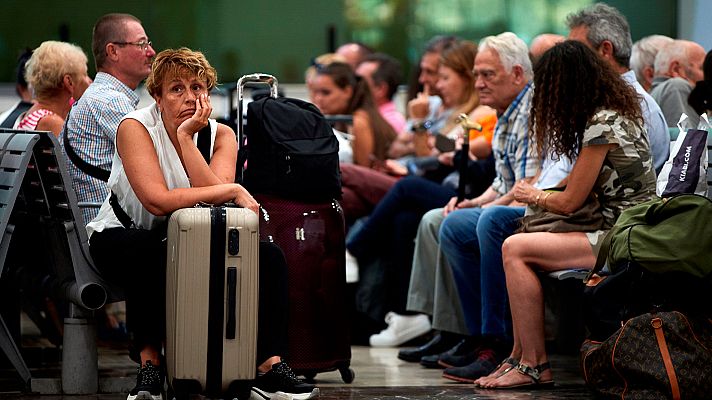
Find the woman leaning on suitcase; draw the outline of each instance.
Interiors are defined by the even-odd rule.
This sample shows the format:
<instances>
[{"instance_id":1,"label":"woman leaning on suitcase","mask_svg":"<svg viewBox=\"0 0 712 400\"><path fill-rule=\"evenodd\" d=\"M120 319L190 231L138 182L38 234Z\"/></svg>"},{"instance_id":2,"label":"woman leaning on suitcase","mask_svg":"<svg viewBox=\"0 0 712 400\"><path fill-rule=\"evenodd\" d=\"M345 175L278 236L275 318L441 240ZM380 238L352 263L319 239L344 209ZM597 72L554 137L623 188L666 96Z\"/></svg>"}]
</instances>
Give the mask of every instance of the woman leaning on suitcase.
<instances>
[{"instance_id":1,"label":"woman leaning on suitcase","mask_svg":"<svg viewBox=\"0 0 712 400\"><path fill-rule=\"evenodd\" d=\"M132 355L140 364L136 387L129 392L128 400L141 399L161 400L164 376L161 354L165 335L165 241L167 217L171 212L203 202L219 204L232 201L257 213L259 205L245 188L234 183L237 147L234 131L227 126L208 119L212 111L209 92L217 83L216 73L202 53L181 48L164 50L157 55L146 83L147 89L155 100L154 104L126 115L119 126L116 136L116 151L108 184L115 201L113 207L109 199L105 200L96 218L88 224L91 254L98 267L108 279L122 286L126 292L128 327L134 338ZM279 356L285 353L287 328L283 313L268 311L286 309L286 266L281 269L270 268L268 277L259 281L269 283L269 296L260 296L260 322L258 336L258 373L254 390L265 399L277 392L283 392L296 399L306 399L318 395L318 389L299 381ZM211 128L212 155L208 164L196 146L193 136L209 124ZM261 276L266 266L260 265Z\"/></svg>"}]
</instances>

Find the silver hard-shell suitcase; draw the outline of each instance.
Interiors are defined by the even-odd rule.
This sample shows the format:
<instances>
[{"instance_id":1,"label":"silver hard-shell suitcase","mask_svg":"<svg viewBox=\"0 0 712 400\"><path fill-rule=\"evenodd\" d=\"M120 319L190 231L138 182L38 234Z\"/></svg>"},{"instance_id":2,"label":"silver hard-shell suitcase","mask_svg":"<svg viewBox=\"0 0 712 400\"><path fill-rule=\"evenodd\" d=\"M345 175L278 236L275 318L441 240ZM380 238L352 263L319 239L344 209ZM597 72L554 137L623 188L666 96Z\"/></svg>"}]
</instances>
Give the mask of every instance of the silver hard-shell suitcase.
<instances>
[{"instance_id":1,"label":"silver hard-shell suitcase","mask_svg":"<svg viewBox=\"0 0 712 400\"><path fill-rule=\"evenodd\" d=\"M249 393L249 383L255 377L258 312L258 274L259 239L257 214L247 209L227 206L180 209L171 215L168 227L166 291L166 361L169 387L178 396L201 393L216 397L226 394Z\"/></svg>"}]
</instances>

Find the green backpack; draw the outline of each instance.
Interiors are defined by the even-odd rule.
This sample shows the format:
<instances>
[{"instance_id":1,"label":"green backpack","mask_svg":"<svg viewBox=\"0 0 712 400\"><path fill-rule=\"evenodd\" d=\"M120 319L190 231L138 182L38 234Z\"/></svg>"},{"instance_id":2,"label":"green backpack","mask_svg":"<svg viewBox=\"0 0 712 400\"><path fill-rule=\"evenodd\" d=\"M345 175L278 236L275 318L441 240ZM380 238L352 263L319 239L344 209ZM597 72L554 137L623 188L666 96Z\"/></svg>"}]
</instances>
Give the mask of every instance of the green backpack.
<instances>
[{"instance_id":1,"label":"green backpack","mask_svg":"<svg viewBox=\"0 0 712 400\"><path fill-rule=\"evenodd\" d=\"M665 198L659 198L633 206L622 212L602 244L597 265L601 264L606 254L612 274L631 260L652 273L683 272L707 280L712 280L712 200L695 194L680 194Z\"/></svg>"}]
</instances>

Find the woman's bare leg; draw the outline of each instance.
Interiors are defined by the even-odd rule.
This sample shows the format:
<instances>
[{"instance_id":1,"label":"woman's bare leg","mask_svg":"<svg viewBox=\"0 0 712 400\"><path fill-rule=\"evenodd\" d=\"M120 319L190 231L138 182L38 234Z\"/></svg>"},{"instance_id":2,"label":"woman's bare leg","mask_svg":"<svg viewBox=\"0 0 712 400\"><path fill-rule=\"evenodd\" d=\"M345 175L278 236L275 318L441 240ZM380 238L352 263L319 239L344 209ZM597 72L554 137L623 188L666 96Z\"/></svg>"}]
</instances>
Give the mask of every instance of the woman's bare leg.
<instances>
[{"instance_id":1,"label":"woman's bare leg","mask_svg":"<svg viewBox=\"0 0 712 400\"><path fill-rule=\"evenodd\" d=\"M528 233L511 236L503 243L503 260L512 315L514 335L521 345L520 363L533 367L545 363L547 359L544 340L544 325L543 296L541 285L536 271L555 271L575 267L592 267L595 263L595 257L585 233ZM507 386L530 383L530 377L517 373L510 372L488 382L487 387ZM541 372L541 381L547 381L552 379L551 369Z\"/></svg>"}]
</instances>

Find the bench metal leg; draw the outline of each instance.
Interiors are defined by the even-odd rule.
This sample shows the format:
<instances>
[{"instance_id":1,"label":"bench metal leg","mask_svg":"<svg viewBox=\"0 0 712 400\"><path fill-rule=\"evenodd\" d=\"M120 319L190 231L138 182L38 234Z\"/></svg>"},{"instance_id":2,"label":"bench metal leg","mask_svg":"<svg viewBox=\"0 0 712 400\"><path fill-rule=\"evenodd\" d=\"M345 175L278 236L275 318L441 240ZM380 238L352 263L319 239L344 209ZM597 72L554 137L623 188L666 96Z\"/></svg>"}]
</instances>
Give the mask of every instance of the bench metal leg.
<instances>
[{"instance_id":1,"label":"bench metal leg","mask_svg":"<svg viewBox=\"0 0 712 400\"><path fill-rule=\"evenodd\" d=\"M64 394L96 394L98 390L98 358L96 340L96 331L91 312L70 304L70 318L65 318L64 323L63 349L62 356L62 390Z\"/></svg>"},{"instance_id":2,"label":"bench metal leg","mask_svg":"<svg viewBox=\"0 0 712 400\"><path fill-rule=\"evenodd\" d=\"M28 391L30 387L31 374L21 355L19 348L14 341L10 332L1 315L0 318L0 347L20 376L25 385L25 390Z\"/></svg>"}]
</instances>

